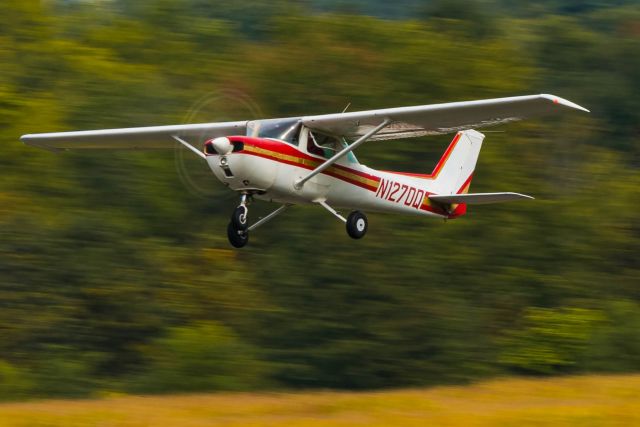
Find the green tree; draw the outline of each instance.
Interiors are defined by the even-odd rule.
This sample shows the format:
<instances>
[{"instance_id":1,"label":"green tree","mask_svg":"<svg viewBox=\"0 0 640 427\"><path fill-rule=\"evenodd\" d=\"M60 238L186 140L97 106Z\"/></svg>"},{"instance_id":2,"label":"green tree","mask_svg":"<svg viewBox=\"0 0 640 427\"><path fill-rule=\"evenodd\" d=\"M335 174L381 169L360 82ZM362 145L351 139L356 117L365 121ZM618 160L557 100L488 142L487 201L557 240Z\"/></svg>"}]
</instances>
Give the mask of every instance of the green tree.
<instances>
[{"instance_id":1,"label":"green tree","mask_svg":"<svg viewBox=\"0 0 640 427\"><path fill-rule=\"evenodd\" d=\"M5 361L0 361L0 399L5 400L18 400L30 397L34 390L32 381L27 371L26 370L15 366Z\"/></svg>"},{"instance_id":2,"label":"green tree","mask_svg":"<svg viewBox=\"0 0 640 427\"><path fill-rule=\"evenodd\" d=\"M603 322L604 318L600 312L588 309L576 308L547 309L541 308L529 308L524 314L522 324L520 328L507 331L502 339L502 350L499 360L501 364L513 369L531 373L548 374L575 371L588 345L595 326Z\"/></svg>"},{"instance_id":3,"label":"green tree","mask_svg":"<svg viewBox=\"0 0 640 427\"><path fill-rule=\"evenodd\" d=\"M194 325L169 329L167 336L155 340L146 350L150 361L147 374L133 387L146 391L160 392L175 391L244 390L251 390L265 385L264 364L258 358L256 349L239 339L230 329L214 323L207 322Z\"/></svg>"},{"instance_id":4,"label":"green tree","mask_svg":"<svg viewBox=\"0 0 640 427\"><path fill-rule=\"evenodd\" d=\"M586 368L595 371L624 372L634 372L640 370L640 308L638 304L627 301L615 301L608 304L605 308L606 322L595 329L585 355L585 362Z\"/></svg>"}]
</instances>

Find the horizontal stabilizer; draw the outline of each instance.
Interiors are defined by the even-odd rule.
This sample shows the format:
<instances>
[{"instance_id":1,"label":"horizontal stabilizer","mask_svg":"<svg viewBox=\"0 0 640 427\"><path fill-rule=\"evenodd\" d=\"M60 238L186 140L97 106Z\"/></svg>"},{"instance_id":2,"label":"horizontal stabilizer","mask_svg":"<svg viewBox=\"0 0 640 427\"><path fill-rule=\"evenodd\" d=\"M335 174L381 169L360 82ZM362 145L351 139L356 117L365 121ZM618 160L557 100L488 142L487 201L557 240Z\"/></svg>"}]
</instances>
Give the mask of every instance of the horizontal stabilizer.
<instances>
[{"instance_id":1,"label":"horizontal stabilizer","mask_svg":"<svg viewBox=\"0 0 640 427\"><path fill-rule=\"evenodd\" d=\"M463 194L441 195L430 195L429 199L434 202L446 204L484 204L504 202L525 199L534 199L532 196L510 192L501 192L497 193L475 193Z\"/></svg>"}]
</instances>

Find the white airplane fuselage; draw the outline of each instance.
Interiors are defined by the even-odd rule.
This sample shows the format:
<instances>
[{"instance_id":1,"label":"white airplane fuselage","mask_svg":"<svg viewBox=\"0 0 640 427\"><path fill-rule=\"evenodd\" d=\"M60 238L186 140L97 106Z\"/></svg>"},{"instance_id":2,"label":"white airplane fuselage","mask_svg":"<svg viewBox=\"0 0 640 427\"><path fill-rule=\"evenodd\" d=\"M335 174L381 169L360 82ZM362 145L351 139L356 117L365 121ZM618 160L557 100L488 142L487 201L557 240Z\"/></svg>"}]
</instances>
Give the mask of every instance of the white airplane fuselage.
<instances>
[{"instance_id":1,"label":"white airplane fuselage","mask_svg":"<svg viewBox=\"0 0 640 427\"><path fill-rule=\"evenodd\" d=\"M485 136L475 128L520 120L569 108L589 112L585 108L555 95L539 94L521 96L293 117L225 122L45 133L22 135L21 140L26 144L54 152L79 149L145 149L172 148L177 143L205 160L217 178L226 186L239 193L240 204L232 212L226 235L233 247L240 248L247 244L250 233L295 204L318 204L345 223L347 234L354 239L363 238L369 226L364 211L410 214L440 218L455 218L465 214L468 204L498 203L533 198L528 195L510 192L467 193ZM431 174L418 174L374 170L358 163L353 151L368 141L382 141L458 132ZM272 212L254 222L249 222L249 202L254 198L283 204ZM203 153L193 145L193 140L204 138L213 138L205 141ZM334 208L346 208L352 211L344 218Z\"/></svg>"},{"instance_id":2,"label":"white airplane fuselage","mask_svg":"<svg viewBox=\"0 0 640 427\"><path fill-rule=\"evenodd\" d=\"M326 170L310 179L298 190L293 184L324 162L325 158L305 152L296 146L276 139L239 136L230 136L229 140L234 144L235 150L224 155L205 149L207 163L217 178L225 185L234 191L250 193L257 199L284 204L309 204L324 202L333 207L354 209L375 212L401 213L446 218L455 218L465 213L467 205L441 205L433 203L427 198L430 194L439 193L436 178L447 156L447 152L432 174L426 175L379 171L349 160L346 155ZM470 175L456 192L461 193L469 189Z\"/></svg>"}]
</instances>

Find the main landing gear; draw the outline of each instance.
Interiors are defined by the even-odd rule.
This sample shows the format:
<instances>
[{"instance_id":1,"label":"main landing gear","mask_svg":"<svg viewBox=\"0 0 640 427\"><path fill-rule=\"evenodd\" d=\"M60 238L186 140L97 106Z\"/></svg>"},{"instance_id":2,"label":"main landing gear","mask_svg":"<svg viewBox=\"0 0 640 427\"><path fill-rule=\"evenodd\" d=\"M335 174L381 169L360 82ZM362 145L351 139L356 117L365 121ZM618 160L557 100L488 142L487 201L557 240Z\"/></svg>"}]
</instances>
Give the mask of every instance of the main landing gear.
<instances>
[{"instance_id":1,"label":"main landing gear","mask_svg":"<svg viewBox=\"0 0 640 427\"><path fill-rule=\"evenodd\" d=\"M348 215L346 222L346 229L349 236L354 239L358 239L362 238L366 234L368 227L368 222L367 218L365 214L359 211L353 211Z\"/></svg>"},{"instance_id":2,"label":"main landing gear","mask_svg":"<svg viewBox=\"0 0 640 427\"><path fill-rule=\"evenodd\" d=\"M325 202L325 200L317 200L316 202L346 224L347 235L354 239L360 239L366 234L368 227L368 221L366 215L360 211L354 211L349 214L347 218L345 218L339 213Z\"/></svg>"}]
</instances>

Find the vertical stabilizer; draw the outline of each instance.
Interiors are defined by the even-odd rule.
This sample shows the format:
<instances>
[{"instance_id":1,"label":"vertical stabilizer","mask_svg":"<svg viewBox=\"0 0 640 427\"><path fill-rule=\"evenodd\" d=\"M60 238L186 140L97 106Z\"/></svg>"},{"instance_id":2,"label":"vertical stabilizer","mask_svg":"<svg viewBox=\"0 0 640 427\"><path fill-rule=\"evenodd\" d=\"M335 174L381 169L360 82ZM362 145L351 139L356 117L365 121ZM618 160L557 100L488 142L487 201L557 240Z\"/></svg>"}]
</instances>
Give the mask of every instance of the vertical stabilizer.
<instances>
[{"instance_id":1,"label":"vertical stabilizer","mask_svg":"<svg viewBox=\"0 0 640 427\"><path fill-rule=\"evenodd\" d=\"M442 195L465 193L468 189L471 178L475 168L482 144L485 135L475 130L466 130L457 133L437 165L432 174L434 180L433 189L434 193Z\"/></svg>"}]
</instances>

